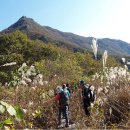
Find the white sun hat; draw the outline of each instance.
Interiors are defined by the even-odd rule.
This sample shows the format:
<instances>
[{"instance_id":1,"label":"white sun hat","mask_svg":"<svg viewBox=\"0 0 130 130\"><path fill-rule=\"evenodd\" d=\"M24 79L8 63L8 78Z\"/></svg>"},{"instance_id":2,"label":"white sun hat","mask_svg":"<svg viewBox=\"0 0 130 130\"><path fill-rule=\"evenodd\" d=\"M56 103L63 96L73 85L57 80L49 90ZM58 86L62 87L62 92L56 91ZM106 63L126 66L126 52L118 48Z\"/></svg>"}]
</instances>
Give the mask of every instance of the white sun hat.
<instances>
[{"instance_id":1,"label":"white sun hat","mask_svg":"<svg viewBox=\"0 0 130 130\"><path fill-rule=\"evenodd\" d=\"M56 93L61 93L63 91L62 86L57 86L56 91L58 92Z\"/></svg>"}]
</instances>

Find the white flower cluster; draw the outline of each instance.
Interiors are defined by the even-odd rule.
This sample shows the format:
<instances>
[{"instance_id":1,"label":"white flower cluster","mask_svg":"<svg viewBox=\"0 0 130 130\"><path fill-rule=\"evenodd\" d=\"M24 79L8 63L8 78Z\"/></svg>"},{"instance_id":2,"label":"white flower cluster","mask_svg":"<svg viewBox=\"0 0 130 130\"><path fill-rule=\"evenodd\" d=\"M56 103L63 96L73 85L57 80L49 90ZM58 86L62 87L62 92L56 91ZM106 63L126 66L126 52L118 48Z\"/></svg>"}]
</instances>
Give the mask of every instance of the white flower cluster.
<instances>
[{"instance_id":1,"label":"white flower cluster","mask_svg":"<svg viewBox=\"0 0 130 130\"><path fill-rule=\"evenodd\" d=\"M55 96L54 95L54 91L55 90L51 89L48 91L48 95L51 97Z\"/></svg>"},{"instance_id":2,"label":"white flower cluster","mask_svg":"<svg viewBox=\"0 0 130 130\"><path fill-rule=\"evenodd\" d=\"M22 65L18 70L18 76L14 76L14 80L9 83L9 85L12 84L13 86L17 86L21 85L26 86L31 85L35 86L39 85L43 85L43 75L41 74L37 74L36 71L35 66L31 65L30 67L26 65L28 64L24 63Z\"/></svg>"},{"instance_id":3,"label":"white flower cluster","mask_svg":"<svg viewBox=\"0 0 130 130\"><path fill-rule=\"evenodd\" d=\"M38 74L33 80L33 85L36 86L34 85L38 85L42 86L43 84L43 75L42 74Z\"/></svg>"},{"instance_id":4,"label":"white flower cluster","mask_svg":"<svg viewBox=\"0 0 130 130\"><path fill-rule=\"evenodd\" d=\"M130 74L126 68L118 67L113 67L109 68L110 69L106 68L104 69L104 73L99 73L101 74L96 73L93 78L93 80L98 79L102 80L101 81L102 84L104 81L108 83L107 84L108 86L113 84L117 84L119 80L120 81L130 81Z\"/></svg>"},{"instance_id":5,"label":"white flower cluster","mask_svg":"<svg viewBox=\"0 0 130 130\"><path fill-rule=\"evenodd\" d=\"M32 82L32 80L33 79L29 78L36 75L36 71L34 66L32 64L29 68L26 64L27 63L23 63L21 67L18 69L18 73L20 77L20 80L19 85L23 85L26 86Z\"/></svg>"},{"instance_id":6,"label":"white flower cluster","mask_svg":"<svg viewBox=\"0 0 130 130\"><path fill-rule=\"evenodd\" d=\"M125 67L127 65L130 65L130 62L125 59L126 58L121 58L123 63L124 63Z\"/></svg>"}]
</instances>

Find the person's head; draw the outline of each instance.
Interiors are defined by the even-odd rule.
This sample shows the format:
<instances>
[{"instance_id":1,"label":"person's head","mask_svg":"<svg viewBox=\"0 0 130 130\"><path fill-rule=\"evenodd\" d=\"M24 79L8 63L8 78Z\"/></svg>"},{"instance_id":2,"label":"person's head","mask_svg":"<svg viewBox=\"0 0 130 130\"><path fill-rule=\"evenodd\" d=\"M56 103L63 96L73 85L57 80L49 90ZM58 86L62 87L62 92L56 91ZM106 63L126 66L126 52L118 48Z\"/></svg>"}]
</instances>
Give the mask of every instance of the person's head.
<instances>
[{"instance_id":1,"label":"person's head","mask_svg":"<svg viewBox=\"0 0 130 130\"><path fill-rule=\"evenodd\" d=\"M67 87L69 88L70 86L71 85L67 83L66 86Z\"/></svg>"},{"instance_id":2,"label":"person's head","mask_svg":"<svg viewBox=\"0 0 130 130\"><path fill-rule=\"evenodd\" d=\"M62 86L57 86L56 91L57 93L61 93L63 91Z\"/></svg>"},{"instance_id":3,"label":"person's head","mask_svg":"<svg viewBox=\"0 0 130 130\"><path fill-rule=\"evenodd\" d=\"M80 80L79 84L80 86L84 86L85 84L86 83L82 80Z\"/></svg>"},{"instance_id":4,"label":"person's head","mask_svg":"<svg viewBox=\"0 0 130 130\"><path fill-rule=\"evenodd\" d=\"M64 90L66 88L66 84L63 84L62 87Z\"/></svg>"},{"instance_id":5,"label":"person's head","mask_svg":"<svg viewBox=\"0 0 130 130\"><path fill-rule=\"evenodd\" d=\"M85 83L82 79L79 83L79 86L82 90L85 86Z\"/></svg>"}]
</instances>

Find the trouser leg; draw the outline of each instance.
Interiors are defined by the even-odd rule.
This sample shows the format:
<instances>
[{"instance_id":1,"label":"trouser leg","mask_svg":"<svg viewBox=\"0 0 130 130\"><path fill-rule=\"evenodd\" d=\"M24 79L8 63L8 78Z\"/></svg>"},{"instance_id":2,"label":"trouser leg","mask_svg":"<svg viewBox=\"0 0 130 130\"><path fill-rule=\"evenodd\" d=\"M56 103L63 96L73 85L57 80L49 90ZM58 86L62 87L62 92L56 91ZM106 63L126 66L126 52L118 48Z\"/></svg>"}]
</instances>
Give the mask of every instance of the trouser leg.
<instances>
[{"instance_id":1,"label":"trouser leg","mask_svg":"<svg viewBox=\"0 0 130 130\"><path fill-rule=\"evenodd\" d=\"M63 114L63 119L65 119L65 112L61 113ZM70 105L65 106L68 107L68 110L67 111L69 116L69 106Z\"/></svg>"},{"instance_id":2,"label":"trouser leg","mask_svg":"<svg viewBox=\"0 0 130 130\"><path fill-rule=\"evenodd\" d=\"M88 106L84 106L85 113L87 116L91 116L90 115L89 107Z\"/></svg>"},{"instance_id":3,"label":"trouser leg","mask_svg":"<svg viewBox=\"0 0 130 130\"><path fill-rule=\"evenodd\" d=\"M90 105L85 102L84 103L84 110L86 115L89 116L90 116L90 110L89 109Z\"/></svg>"},{"instance_id":4,"label":"trouser leg","mask_svg":"<svg viewBox=\"0 0 130 130\"><path fill-rule=\"evenodd\" d=\"M68 110L68 106L65 106L63 112L65 116L66 124L66 126L69 126L69 117Z\"/></svg>"},{"instance_id":5,"label":"trouser leg","mask_svg":"<svg viewBox=\"0 0 130 130\"><path fill-rule=\"evenodd\" d=\"M61 125L61 118L62 112L62 108L59 108L58 119L58 125Z\"/></svg>"}]
</instances>

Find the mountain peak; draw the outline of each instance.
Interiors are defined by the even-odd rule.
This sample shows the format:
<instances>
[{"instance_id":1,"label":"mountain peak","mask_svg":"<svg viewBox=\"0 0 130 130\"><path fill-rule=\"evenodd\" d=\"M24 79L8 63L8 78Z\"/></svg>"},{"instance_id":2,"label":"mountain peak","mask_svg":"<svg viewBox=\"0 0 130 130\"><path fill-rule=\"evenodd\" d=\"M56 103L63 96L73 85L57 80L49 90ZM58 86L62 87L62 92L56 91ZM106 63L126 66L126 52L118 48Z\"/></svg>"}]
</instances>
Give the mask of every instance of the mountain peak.
<instances>
[{"instance_id":1,"label":"mountain peak","mask_svg":"<svg viewBox=\"0 0 130 130\"><path fill-rule=\"evenodd\" d=\"M27 16L22 16L17 22L11 25L11 26L1 32L9 33L7 32L13 32L11 31L17 30L26 31L32 28L32 27L37 25L39 23L37 23L31 18L25 17Z\"/></svg>"},{"instance_id":2,"label":"mountain peak","mask_svg":"<svg viewBox=\"0 0 130 130\"><path fill-rule=\"evenodd\" d=\"M23 16L17 21L35 21L31 18L29 18L25 16Z\"/></svg>"},{"instance_id":3,"label":"mountain peak","mask_svg":"<svg viewBox=\"0 0 130 130\"><path fill-rule=\"evenodd\" d=\"M28 17L25 16L23 16L19 19L26 19Z\"/></svg>"}]
</instances>

